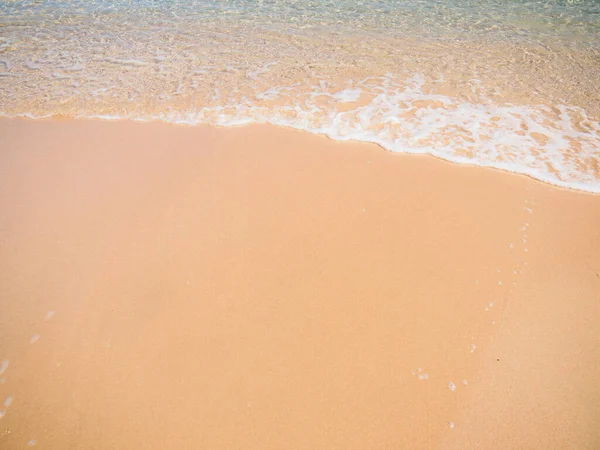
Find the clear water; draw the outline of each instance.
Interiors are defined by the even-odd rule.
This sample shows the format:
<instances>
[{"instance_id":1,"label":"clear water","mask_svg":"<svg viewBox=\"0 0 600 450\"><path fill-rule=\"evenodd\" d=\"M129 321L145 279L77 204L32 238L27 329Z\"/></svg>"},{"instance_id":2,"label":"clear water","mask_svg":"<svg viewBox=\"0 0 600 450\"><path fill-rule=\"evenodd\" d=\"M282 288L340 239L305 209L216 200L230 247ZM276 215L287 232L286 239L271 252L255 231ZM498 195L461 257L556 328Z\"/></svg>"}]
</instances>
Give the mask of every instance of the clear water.
<instances>
[{"instance_id":1,"label":"clear water","mask_svg":"<svg viewBox=\"0 0 600 450\"><path fill-rule=\"evenodd\" d=\"M193 124L208 123L223 126L267 122L323 133L333 138L371 141L391 151L427 153L455 162L477 164L528 174L544 182L600 193L600 1L384 0L326 0L64 1L59 0L15 1L0 0L0 113L6 116L46 117L50 116L126 118Z\"/></svg>"}]
</instances>

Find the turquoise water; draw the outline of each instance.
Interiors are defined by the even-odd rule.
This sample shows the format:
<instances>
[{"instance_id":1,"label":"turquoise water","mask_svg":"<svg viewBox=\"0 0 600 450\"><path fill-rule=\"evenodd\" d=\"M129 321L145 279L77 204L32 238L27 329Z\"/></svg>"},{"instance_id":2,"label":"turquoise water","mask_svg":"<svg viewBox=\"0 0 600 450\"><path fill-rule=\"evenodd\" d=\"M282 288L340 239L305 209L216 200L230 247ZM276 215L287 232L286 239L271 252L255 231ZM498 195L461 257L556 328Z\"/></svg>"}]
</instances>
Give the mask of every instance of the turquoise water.
<instances>
[{"instance_id":1,"label":"turquoise water","mask_svg":"<svg viewBox=\"0 0 600 450\"><path fill-rule=\"evenodd\" d=\"M354 1L279 0L271 1L12 1L0 0L0 113L6 116L45 117L55 115L165 121L190 124L207 123L224 126L266 122L327 134L332 138L372 141L391 151L427 153L456 162L489 166L526 174L548 183L600 193L600 1L492 1L488 0Z\"/></svg>"},{"instance_id":2,"label":"turquoise water","mask_svg":"<svg viewBox=\"0 0 600 450\"><path fill-rule=\"evenodd\" d=\"M596 0L505 1L489 0L454 0L450 2L441 0L389 1L373 0L322 1L298 0L272 1L250 0L226 1L222 0L150 1L66 1L47 0L43 1L0 1L0 13L5 24L11 23L67 19L79 21L78 25L91 24L100 21L122 20L126 23L180 24L187 21L222 20L222 16L231 15L254 26L271 28L286 32L296 29L325 27L342 31L368 30L393 35L410 34L415 37L442 38L468 38L542 41L546 39L565 39L579 41L584 44L597 45L600 38L600 3Z\"/></svg>"}]
</instances>

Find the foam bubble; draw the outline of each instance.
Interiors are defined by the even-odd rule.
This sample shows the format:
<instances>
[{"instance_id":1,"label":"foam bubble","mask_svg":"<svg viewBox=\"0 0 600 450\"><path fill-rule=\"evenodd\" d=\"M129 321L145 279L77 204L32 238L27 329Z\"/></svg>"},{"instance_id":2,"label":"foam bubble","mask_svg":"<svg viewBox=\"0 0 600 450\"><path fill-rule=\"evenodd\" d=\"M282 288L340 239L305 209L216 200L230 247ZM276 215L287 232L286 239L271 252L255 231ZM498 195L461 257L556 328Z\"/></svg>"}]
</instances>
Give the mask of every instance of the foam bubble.
<instances>
[{"instance_id":1,"label":"foam bubble","mask_svg":"<svg viewBox=\"0 0 600 450\"><path fill-rule=\"evenodd\" d=\"M362 90L358 89L344 89L333 94L333 98L342 103L349 102L354 102L360 98Z\"/></svg>"}]
</instances>

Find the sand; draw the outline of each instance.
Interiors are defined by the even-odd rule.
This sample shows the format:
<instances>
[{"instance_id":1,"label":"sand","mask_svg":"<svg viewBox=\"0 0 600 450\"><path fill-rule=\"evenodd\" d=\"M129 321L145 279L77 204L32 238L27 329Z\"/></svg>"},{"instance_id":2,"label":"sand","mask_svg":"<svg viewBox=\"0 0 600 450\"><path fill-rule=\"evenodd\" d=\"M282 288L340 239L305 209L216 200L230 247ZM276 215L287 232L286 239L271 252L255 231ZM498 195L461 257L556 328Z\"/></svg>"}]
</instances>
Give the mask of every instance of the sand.
<instances>
[{"instance_id":1,"label":"sand","mask_svg":"<svg viewBox=\"0 0 600 450\"><path fill-rule=\"evenodd\" d=\"M600 432L600 196L556 188L521 176L478 167L458 166L426 156L391 154L373 145L334 142L322 137L266 125L226 129L120 122L0 120L0 434L0 448L88 449L149 448L270 449L599 448Z\"/></svg>"}]
</instances>

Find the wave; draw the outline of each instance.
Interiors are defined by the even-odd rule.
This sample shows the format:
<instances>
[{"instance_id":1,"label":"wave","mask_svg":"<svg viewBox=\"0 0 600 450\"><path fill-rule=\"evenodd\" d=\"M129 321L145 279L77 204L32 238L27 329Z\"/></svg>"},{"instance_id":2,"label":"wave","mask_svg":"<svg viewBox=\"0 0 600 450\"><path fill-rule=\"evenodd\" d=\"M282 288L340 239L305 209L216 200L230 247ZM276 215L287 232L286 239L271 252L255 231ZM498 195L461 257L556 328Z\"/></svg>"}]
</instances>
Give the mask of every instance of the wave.
<instances>
[{"instance_id":1,"label":"wave","mask_svg":"<svg viewBox=\"0 0 600 450\"><path fill-rule=\"evenodd\" d=\"M226 94L216 88L210 95L212 103L205 106L186 108L170 105L152 113L135 111L102 114L91 111L71 115L78 118L125 119L144 121L158 120L170 123L191 125L208 124L225 127L259 123L268 123L325 135L334 140L350 140L374 143L391 152L429 154L451 162L489 167L526 175L549 184L588 192L600 193L600 124L589 117L582 108L568 105L516 105L496 103L478 91L478 81L471 79L475 100L437 93L426 84L424 76L417 74L404 79L388 74L380 77L370 77L338 89L322 80L311 86L292 85L245 92L234 90ZM4 115L40 118L54 115L27 113ZM259 69L251 78L255 79L262 73Z\"/></svg>"}]
</instances>

